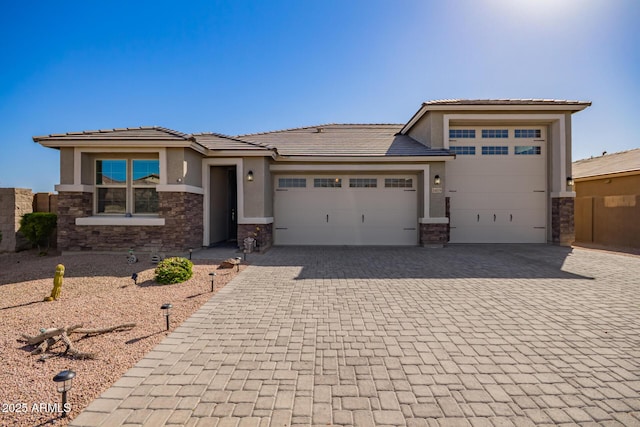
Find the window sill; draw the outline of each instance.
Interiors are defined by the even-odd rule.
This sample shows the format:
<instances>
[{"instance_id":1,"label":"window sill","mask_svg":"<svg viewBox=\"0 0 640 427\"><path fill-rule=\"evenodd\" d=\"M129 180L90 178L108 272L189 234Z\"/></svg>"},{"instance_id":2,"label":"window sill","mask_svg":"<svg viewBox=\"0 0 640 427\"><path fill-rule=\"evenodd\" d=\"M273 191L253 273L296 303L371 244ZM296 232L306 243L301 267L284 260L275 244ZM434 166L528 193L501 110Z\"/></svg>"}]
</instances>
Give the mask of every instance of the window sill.
<instances>
[{"instance_id":1,"label":"window sill","mask_svg":"<svg viewBox=\"0 0 640 427\"><path fill-rule=\"evenodd\" d=\"M144 217L104 216L93 216L91 217L86 217L76 218L75 225L84 226L165 226L165 218L149 217Z\"/></svg>"}]
</instances>

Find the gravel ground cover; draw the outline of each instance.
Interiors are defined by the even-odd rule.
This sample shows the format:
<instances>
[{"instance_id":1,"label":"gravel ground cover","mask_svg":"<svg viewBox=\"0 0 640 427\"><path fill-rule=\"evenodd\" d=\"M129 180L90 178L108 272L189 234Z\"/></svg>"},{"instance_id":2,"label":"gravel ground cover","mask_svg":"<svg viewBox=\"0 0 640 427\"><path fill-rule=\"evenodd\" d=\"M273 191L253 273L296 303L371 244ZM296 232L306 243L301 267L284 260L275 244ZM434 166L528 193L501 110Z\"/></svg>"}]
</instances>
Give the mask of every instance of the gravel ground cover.
<instances>
[{"instance_id":1,"label":"gravel ground cover","mask_svg":"<svg viewBox=\"0 0 640 427\"><path fill-rule=\"evenodd\" d=\"M194 260L193 277L184 283L171 285L158 285L153 281L155 265L145 256L136 264L128 265L124 254L70 254L39 257L33 252L0 254L0 361L3 366L0 372L0 426L64 425L110 386L168 334L160 305L166 302L173 303L170 330L178 326L212 296L209 272L217 271L215 293L237 274L235 269L217 269L219 261ZM39 355L30 355L32 348L19 340L22 334L37 335L40 328L63 327L81 323L86 328L102 328L135 321L137 326L130 330L88 337L73 333L70 337L79 351L96 353L97 358L92 360L76 360L63 355L64 345L60 344L51 351L52 356L42 361ZM57 411L61 398L52 379L57 373L71 368L77 375L67 398L72 407L68 418L61 418ZM51 302L43 302L44 297L49 296L53 286L53 277L57 264L63 264L66 270L60 300ZM138 285L131 278L133 273L138 273Z\"/></svg>"}]
</instances>

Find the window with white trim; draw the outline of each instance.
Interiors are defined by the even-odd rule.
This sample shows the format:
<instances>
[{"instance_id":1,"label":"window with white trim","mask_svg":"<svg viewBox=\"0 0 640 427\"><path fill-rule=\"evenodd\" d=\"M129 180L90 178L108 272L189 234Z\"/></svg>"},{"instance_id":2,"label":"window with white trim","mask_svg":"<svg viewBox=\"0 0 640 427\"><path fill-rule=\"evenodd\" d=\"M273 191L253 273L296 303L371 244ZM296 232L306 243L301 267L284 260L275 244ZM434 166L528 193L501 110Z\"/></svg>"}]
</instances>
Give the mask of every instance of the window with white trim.
<instances>
[{"instance_id":1,"label":"window with white trim","mask_svg":"<svg viewBox=\"0 0 640 427\"><path fill-rule=\"evenodd\" d=\"M95 175L96 197L95 214L156 214L158 210L158 196L155 186L159 184L159 160L155 159L97 159L95 165Z\"/></svg>"}]
</instances>

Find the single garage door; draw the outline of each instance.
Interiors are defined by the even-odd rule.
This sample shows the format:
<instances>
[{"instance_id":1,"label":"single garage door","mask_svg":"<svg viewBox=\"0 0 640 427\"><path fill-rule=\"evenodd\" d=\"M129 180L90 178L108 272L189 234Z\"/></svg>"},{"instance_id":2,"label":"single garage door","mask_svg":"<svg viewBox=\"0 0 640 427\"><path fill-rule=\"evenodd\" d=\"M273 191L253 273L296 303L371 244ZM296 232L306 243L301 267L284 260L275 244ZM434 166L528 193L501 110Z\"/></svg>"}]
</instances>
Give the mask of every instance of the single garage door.
<instances>
[{"instance_id":1,"label":"single garage door","mask_svg":"<svg viewBox=\"0 0 640 427\"><path fill-rule=\"evenodd\" d=\"M545 243L547 238L546 229L547 196L546 187L546 146L543 129L538 128L472 129L454 129L467 132L450 133L450 149L457 155L455 160L447 163L447 194L450 198L450 243Z\"/></svg>"},{"instance_id":2,"label":"single garage door","mask_svg":"<svg viewBox=\"0 0 640 427\"><path fill-rule=\"evenodd\" d=\"M418 244L417 205L417 177L413 175L373 176L367 175L280 175L275 177L274 218L274 242L278 245L414 245Z\"/></svg>"}]
</instances>

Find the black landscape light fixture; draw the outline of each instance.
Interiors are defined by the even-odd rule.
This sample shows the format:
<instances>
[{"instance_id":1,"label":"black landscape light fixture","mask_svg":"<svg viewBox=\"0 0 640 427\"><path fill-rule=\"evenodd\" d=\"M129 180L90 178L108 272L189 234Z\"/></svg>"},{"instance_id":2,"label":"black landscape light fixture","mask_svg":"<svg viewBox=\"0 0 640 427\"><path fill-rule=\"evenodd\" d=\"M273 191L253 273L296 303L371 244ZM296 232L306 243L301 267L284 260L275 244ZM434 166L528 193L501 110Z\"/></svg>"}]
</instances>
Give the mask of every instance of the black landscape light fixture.
<instances>
[{"instance_id":1,"label":"black landscape light fixture","mask_svg":"<svg viewBox=\"0 0 640 427\"><path fill-rule=\"evenodd\" d=\"M62 417L67 417L67 393L72 387L72 381L76 374L73 370L68 369L60 372L55 376L54 376L53 380L57 385L57 391L62 394Z\"/></svg>"},{"instance_id":2,"label":"black landscape light fixture","mask_svg":"<svg viewBox=\"0 0 640 427\"><path fill-rule=\"evenodd\" d=\"M242 258L241 257L237 257L235 258L237 262L236 266L238 273L239 271L239 267L242 260Z\"/></svg>"},{"instance_id":3,"label":"black landscape light fixture","mask_svg":"<svg viewBox=\"0 0 640 427\"><path fill-rule=\"evenodd\" d=\"M247 179L247 181L252 182L254 179L254 175L252 170L249 170L246 177Z\"/></svg>"},{"instance_id":4,"label":"black landscape light fixture","mask_svg":"<svg viewBox=\"0 0 640 427\"><path fill-rule=\"evenodd\" d=\"M134 272L131 277L131 278L134 282L134 285L137 285L138 274Z\"/></svg>"},{"instance_id":5,"label":"black landscape light fixture","mask_svg":"<svg viewBox=\"0 0 640 427\"><path fill-rule=\"evenodd\" d=\"M568 188L569 187L573 187L574 185L574 181L572 177L570 175L566 180Z\"/></svg>"},{"instance_id":6,"label":"black landscape light fixture","mask_svg":"<svg viewBox=\"0 0 640 427\"><path fill-rule=\"evenodd\" d=\"M439 175L435 175L434 180L434 185L440 185L441 183L441 179Z\"/></svg>"},{"instance_id":7,"label":"black landscape light fixture","mask_svg":"<svg viewBox=\"0 0 640 427\"><path fill-rule=\"evenodd\" d=\"M189 250L189 260L192 260L192 256L193 250L191 247Z\"/></svg>"},{"instance_id":8,"label":"black landscape light fixture","mask_svg":"<svg viewBox=\"0 0 640 427\"><path fill-rule=\"evenodd\" d=\"M215 276L218 275L214 272L209 273L209 275L210 277L211 275L211 292L215 291L214 290L214 284Z\"/></svg>"},{"instance_id":9,"label":"black landscape light fixture","mask_svg":"<svg viewBox=\"0 0 640 427\"><path fill-rule=\"evenodd\" d=\"M172 304L168 303L164 303L161 307L162 310L164 310L164 315L166 319L166 328L167 332L169 330L170 320L170 311L172 307Z\"/></svg>"}]
</instances>

